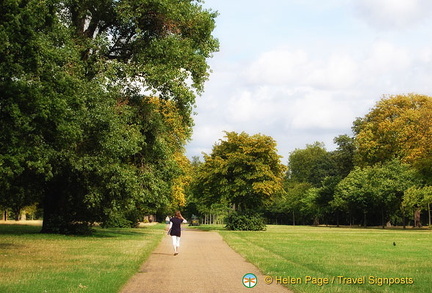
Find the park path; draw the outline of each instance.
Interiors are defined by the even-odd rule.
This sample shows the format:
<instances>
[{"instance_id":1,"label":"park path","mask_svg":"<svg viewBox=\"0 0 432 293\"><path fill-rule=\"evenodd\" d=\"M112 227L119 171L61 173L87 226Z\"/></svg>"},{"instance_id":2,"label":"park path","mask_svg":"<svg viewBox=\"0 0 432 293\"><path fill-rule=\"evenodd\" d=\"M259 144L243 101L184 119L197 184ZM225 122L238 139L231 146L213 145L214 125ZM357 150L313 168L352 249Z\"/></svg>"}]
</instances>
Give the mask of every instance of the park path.
<instances>
[{"instance_id":1,"label":"park path","mask_svg":"<svg viewBox=\"0 0 432 293\"><path fill-rule=\"evenodd\" d=\"M266 285L264 281L264 277L256 267L247 261L228 246L218 233L186 229L182 233L180 250L179 255L174 256L170 235L166 236L142 266L139 272L133 276L121 291L121 293L168 293L197 292L201 293L222 292L255 292L286 293L291 292L282 286L274 284ZM248 273L254 273L258 279L257 285L252 288L247 288L242 284L242 277Z\"/></svg>"}]
</instances>

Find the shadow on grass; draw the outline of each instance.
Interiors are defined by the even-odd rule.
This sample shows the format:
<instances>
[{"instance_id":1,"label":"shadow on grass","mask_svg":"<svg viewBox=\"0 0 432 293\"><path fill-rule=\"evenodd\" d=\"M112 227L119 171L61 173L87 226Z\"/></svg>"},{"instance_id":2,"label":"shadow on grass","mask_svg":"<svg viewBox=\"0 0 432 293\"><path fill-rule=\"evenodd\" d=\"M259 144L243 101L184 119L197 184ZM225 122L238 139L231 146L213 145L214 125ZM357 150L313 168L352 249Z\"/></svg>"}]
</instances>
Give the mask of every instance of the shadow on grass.
<instances>
[{"instance_id":1,"label":"shadow on grass","mask_svg":"<svg viewBox=\"0 0 432 293\"><path fill-rule=\"evenodd\" d=\"M28 225L5 224L4 224L0 224L0 235L14 235L33 234L37 234L40 232L41 228L40 226Z\"/></svg>"},{"instance_id":2,"label":"shadow on grass","mask_svg":"<svg viewBox=\"0 0 432 293\"><path fill-rule=\"evenodd\" d=\"M383 228L382 226L366 226L351 225L353 226L347 225L338 225L340 226L332 225L320 225L316 226L312 225L298 225L296 226L291 226L294 227L303 227L324 228L330 228L339 229L344 230L342 229L361 230L370 230L391 231L413 231L417 232L424 231L429 231L429 233L432 229L427 226L418 227L406 226L407 227L399 226L395 226L387 227ZM286 226L290 226L292 225L288 225ZM278 225L273 225L276 226Z\"/></svg>"},{"instance_id":3,"label":"shadow on grass","mask_svg":"<svg viewBox=\"0 0 432 293\"><path fill-rule=\"evenodd\" d=\"M40 226L20 224L0 224L0 235L27 235L31 234L50 235L61 235L69 237L84 238L114 238L128 236L132 236L143 235L149 233L156 233L163 230L164 225L134 228L106 228L94 227L91 234L85 235L73 234L69 235L59 234L46 234L40 233L42 227Z\"/></svg>"},{"instance_id":4,"label":"shadow on grass","mask_svg":"<svg viewBox=\"0 0 432 293\"><path fill-rule=\"evenodd\" d=\"M13 243L0 243L0 250L6 250L17 249L21 249L27 246L25 246L25 245Z\"/></svg>"},{"instance_id":5,"label":"shadow on grass","mask_svg":"<svg viewBox=\"0 0 432 293\"><path fill-rule=\"evenodd\" d=\"M189 226L185 229L191 230L208 231L227 231L227 228L226 230L225 225L200 225L198 226Z\"/></svg>"}]
</instances>

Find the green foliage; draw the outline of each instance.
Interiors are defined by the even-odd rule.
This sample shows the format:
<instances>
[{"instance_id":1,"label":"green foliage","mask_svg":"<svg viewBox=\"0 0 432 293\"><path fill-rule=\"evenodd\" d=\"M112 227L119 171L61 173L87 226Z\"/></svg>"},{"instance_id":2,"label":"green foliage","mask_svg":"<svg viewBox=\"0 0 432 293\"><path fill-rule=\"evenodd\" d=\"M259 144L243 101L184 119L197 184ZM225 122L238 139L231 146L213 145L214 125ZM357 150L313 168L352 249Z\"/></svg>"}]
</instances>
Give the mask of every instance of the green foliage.
<instances>
[{"instance_id":1,"label":"green foliage","mask_svg":"<svg viewBox=\"0 0 432 293\"><path fill-rule=\"evenodd\" d=\"M215 145L211 154L205 156L205 161L199 168L195 177L193 192L200 201L208 206L218 202L230 206L234 205L236 209L259 209L277 193L282 191L282 179L285 168L280 162L280 156L277 154L275 141L270 137L259 134L251 136L245 133L226 132L226 139Z\"/></svg>"},{"instance_id":2,"label":"green foliage","mask_svg":"<svg viewBox=\"0 0 432 293\"><path fill-rule=\"evenodd\" d=\"M101 226L104 228L130 228L133 226L132 222L125 218L121 214L117 213L112 213L111 215L107 217L107 219L103 222Z\"/></svg>"},{"instance_id":3,"label":"green foliage","mask_svg":"<svg viewBox=\"0 0 432 293\"><path fill-rule=\"evenodd\" d=\"M421 187L417 186L412 186L406 190L403 197L403 201L402 205L404 209L408 210L412 210L418 208L423 208L427 207L427 205L432 203L432 186L425 186Z\"/></svg>"},{"instance_id":4,"label":"green foliage","mask_svg":"<svg viewBox=\"0 0 432 293\"><path fill-rule=\"evenodd\" d=\"M230 213L226 219L226 229L230 230L251 231L261 231L266 229L265 221L263 217L259 214L253 211L235 211Z\"/></svg>"},{"instance_id":5,"label":"green foliage","mask_svg":"<svg viewBox=\"0 0 432 293\"><path fill-rule=\"evenodd\" d=\"M326 151L325 146L321 143L316 142L312 145L307 145L306 149L297 149L289 154L288 175L289 180L296 182L307 182L312 184L316 187L320 186L322 180L327 176L333 175L335 171L335 164L330 153Z\"/></svg>"},{"instance_id":6,"label":"green foliage","mask_svg":"<svg viewBox=\"0 0 432 293\"><path fill-rule=\"evenodd\" d=\"M334 143L338 145L337 149L331 153L331 157L335 164L335 171L337 177L342 178L346 177L353 169L354 165L355 147L354 138L350 137L347 135L340 135L334 139Z\"/></svg>"},{"instance_id":7,"label":"green foliage","mask_svg":"<svg viewBox=\"0 0 432 293\"><path fill-rule=\"evenodd\" d=\"M382 224L390 219L390 217L398 213L400 209L404 192L409 188L421 184L417 172L408 166L395 160L382 165L378 165L373 167L357 168L353 171L337 185L334 201L331 203L336 207L344 209L352 214L363 214L363 224L366 225L366 215L380 215Z\"/></svg>"},{"instance_id":8,"label":"green foliage","mask_svg":"<svg viewBox=\"0 0 432 293\"><path fill-rule=\"evenodd\" d=\"M307 145L305 149L297 149L290 154L289 158L287 178L285 184L286 198L281 202L285 202L283 210L290 214L290 222L294 223L311 224L317 224L323 221L326 223L337 223L336 215L338 211L331 203L333 199L334 191L335 187L341 179L347 176L353 168L354 145L353 139L346 135L340 135L334 140L338 147L335 151L328 152L322 143L315 142L313 145Z\"/></svg>"},{"instance_id":9,"label":"green foliage","mask_svg":"<svg viewBox=\"0 0 432 293\"><path fill-rule=\"evenodd\" d=\"M204 82L208 77L209 70L206 60L218 47L218 41L212 37L216 13L202 9L199 2L166 0L146 1L59 1L25 1L11 0L0 3L0 75L0 204L17 211L28 205L39 203L44 209L44 231L52 233L67 232L74 223L90 224L94 222L120 218L135 211L153 212L173 202L173 185L185 185L182 180L173 181L184 175L184 165L179 158L184 151L184 145L190 136L192 124L191 114L196 95L202 92Z\"/></svg>"}]
</instances>

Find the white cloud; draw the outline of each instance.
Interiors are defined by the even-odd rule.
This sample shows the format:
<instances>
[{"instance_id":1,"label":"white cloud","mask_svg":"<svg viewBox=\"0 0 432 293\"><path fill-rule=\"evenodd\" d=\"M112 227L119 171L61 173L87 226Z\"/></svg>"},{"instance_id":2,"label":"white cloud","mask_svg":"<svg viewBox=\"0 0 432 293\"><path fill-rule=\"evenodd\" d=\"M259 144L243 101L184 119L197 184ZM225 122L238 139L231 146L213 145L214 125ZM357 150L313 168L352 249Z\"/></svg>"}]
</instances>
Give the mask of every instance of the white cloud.
<instances>
[{"instance_id":1,"label":"white cloud","mask_svg":"<svg viewBox=\"0 0 432 293\"><path fill-rule=\"evenodd\" d=\"M431 12L432 4L430 0L363 0L359 1L355 0L355 4L358 14L374 27L381 29L404 29L420 23L427 18L431 16Z\"/></svg>"},{"instance_id":2,"label":"white cloud","mask_svg":"<svg viewBox=\"0 0 432 293\"><path fill-rule=\"evenodd\" d=\"M404 71L408 70L410 66L412 61L410 56L410 52L406 49L385 41L379 41L374 43L370 49L369 55L365 61L365 68L370 72L372 72L377 75L387 72Z\"/></svg>"},{"instance_id":3,"label":"white cloud","mask_svg":"<svg viewBox=\"0 0 432 293\"><path fill-rule=\"evenodd\" d=\"M329 56L328 60L325 60L324 64L319 64L313 65L314 70L310 76L309 79L310 84L317 87L326 88L337 89L346 88L353 85L357 81L358 77L358 63L351 57L345 52L341 53L336 53Z\"/></svg>"},{"instance_id":4,"label":"white cloud","mask_svg":"<svg viewBox=\"0 0 432 293\"><path fill-rule=\"evenodd\" d=\"M420 24L429 24L428 16L432 13L432 1L414 0L370 0L352 1L359 14L371 24L384 30L375 30L363 25L359 26L358 17L352 16L352 7L340 3L345 1L331 1L335 8L313 10L310 5L321 5L322 0L308 2L291 0L283 3L294 5L295 15L290 16L291 10L286 10L286 19L290 21L289 26L283 27L284 23L280 19L274 27L268 22L270 37L256 36L248 38L248 42L244 43L241 34L237 35L234 44L227 44L228 49L234 46L240 50L223 49L210 62L214 72L206 86L206 93L197 100L197 105L193 138L188 147L188 156L200 155L201 151L210 152L213 144L224 137L223 131L245 131L250 134L259 133L272 136L278 143L280 154L285 155L297 148L302 148L316 141L324 142L329 150L333 148L333 138L342 134L351 134L352 122L358 117L364 116L384 94L401 94L413 92L432 95L432 33ZM236 12L230 10L231 20L226 22L219 34L232 35ZM303 22L298 9L308 6L303 12L307 20ZM277 9L269 3L268 12ZM241 13L247 13L246 5L241 7ZM280 32L282 36L276 40L275 35ZM328 27L316 30L328 23ZM248 26L242 22L241 28Z\"/></svg>"},{"instance_id":5,"label":"white cloud","mask_svg":"<svg viewBox=\"0 0 432 293\"><path fill-rule=\"evenodd\" d=\"M314 90L309 93L305 93L304 97L293 104L293 112L292 127L299 130L310 129L341 129L351 125L352 122L353 112L349 104L345 101L337 100L335 93L331 92L323 92Z\"/></svg>"},{"instance_id":6,"label":"white cloud","mask_svg":"<svg viewBox=\"0 0 432 293\"><path fill-rule=\"evenodd\" d=\"M257 60L251 64L246 73L251 82L259 84L274 84L272 85L299 83L302 77L304 77L310 69L309 66L310 62L306 52L299 50L292 50L280 48L271 51L265 52L259 56Z\"/></svg>"},{"instance_id":7,"label":"white cloud","mask_svg":"<svg viewBox=\"0 0 432 293\"><path fill-rule=\"evenodd\" d=\"M327 56L323 59L321 54L316 58L313 49L309 52L298 49L279 48L264 53L248 67L245 73L247 79L253 84L280 85L299 87L300 86L311 86L325 88L344 88L353 84L357 78L358 72L358 65L348 53L344 52L335 52Z\"/></svg>"}]
</instances>

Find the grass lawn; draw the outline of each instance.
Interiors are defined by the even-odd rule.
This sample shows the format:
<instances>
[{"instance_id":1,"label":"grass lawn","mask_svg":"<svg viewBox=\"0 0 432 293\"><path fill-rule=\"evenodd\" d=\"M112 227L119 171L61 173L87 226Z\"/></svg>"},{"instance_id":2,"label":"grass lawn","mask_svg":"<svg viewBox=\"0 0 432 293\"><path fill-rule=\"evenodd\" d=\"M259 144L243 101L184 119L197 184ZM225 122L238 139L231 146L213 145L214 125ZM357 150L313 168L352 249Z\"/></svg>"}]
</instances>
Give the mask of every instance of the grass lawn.
<instances>
[{"instance_id":1,"label":"grass lawn","mask_svg":"<svg viewBox=\"0 0 432 293\"><path fill-rule=\"evenodd\" d=\"M163 228L166 225L158 225L135 229L96 229L96 233L92 236L80 236L46 235L38 233L41 227L22 225L10 225L0 224L0 292L18 292L22 293L45 292L117 292L138 269L143 262L150 254L164 236Z\"/></svg>"},{"instance_id":2,"label":"grass lawn","mask_svg":"<svg viewBox=\"0 0 432 293\"><path fill-rule=\"evenodd\" d=\"M255 232L243 232L218 230L228 244L261 270L265 274L272 277L273 283L281 282L292 283L285 285L295 292L432 292L432 230L416 230L362 229L292 226L267 226L267 231ZM396 284L390 285L381 283L392 282L390 278L399 283L414 283L409 285L405 284ZM295 278L296 285L287 278ZM327 280L329 284L318 284ZM263 282L266 280L257 280Z\"/></svg>"}]
</instances>

